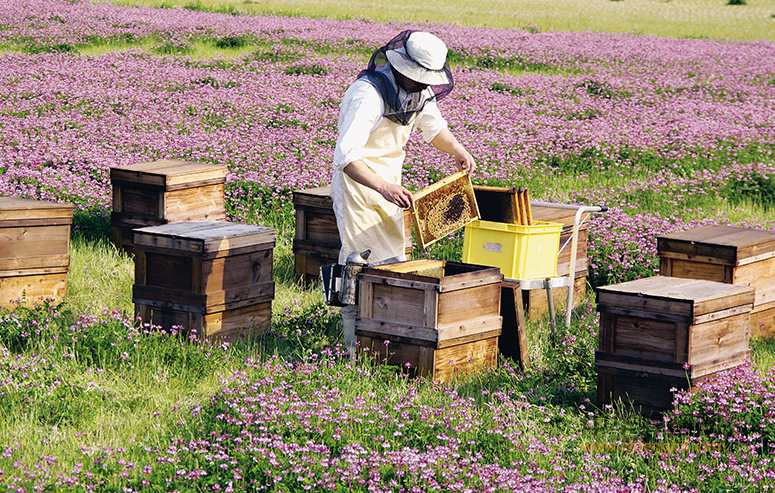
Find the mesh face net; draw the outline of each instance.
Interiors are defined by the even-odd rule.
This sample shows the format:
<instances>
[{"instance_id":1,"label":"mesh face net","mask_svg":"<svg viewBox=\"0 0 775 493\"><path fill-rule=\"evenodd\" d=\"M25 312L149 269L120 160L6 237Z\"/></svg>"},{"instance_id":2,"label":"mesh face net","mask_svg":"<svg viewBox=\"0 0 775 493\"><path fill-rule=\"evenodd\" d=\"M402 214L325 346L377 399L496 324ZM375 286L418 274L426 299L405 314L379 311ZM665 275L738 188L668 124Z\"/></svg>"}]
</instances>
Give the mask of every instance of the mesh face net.
<instances>
[{"instance_id":1,"label":"mesh face net","mask_svg":"<svg viewBox=\"0 0 775 493\"><path fill-rule=\"evenodd\" d=\"M377 89L386 105L386 110L384 116L394 122L405 126L411 123L415 115L422 110L428 102L434 100L439 101L448 95L454 87L454 79L446 61L443 70L446 74L449 82L447 84L429 86L430 91L424 91L420 93L416 93L407 101L400 101L397 90L391 82L387 74L388 66L387 51L405 48L406 41L414 31L407 30L400 33L373 54L366 69L358 73L358 78L363 77Z\"/></svg>"}]
</instances>

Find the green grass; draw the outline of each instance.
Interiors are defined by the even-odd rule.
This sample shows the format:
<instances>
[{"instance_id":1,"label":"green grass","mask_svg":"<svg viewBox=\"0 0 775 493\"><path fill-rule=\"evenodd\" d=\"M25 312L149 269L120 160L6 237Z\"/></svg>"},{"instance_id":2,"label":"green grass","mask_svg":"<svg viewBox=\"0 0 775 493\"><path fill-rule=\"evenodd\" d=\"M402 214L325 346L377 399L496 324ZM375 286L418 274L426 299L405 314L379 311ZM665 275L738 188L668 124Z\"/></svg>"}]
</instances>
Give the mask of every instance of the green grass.
<instances>
[{"instance_id":1,"label":"green grass","mask_svg":"<svg viewBox=\"0 0 775 493\"><path fill-rule=\"evenodd\" d=\"M313 0L263 0L259 1L211 0L111 0L117 4L129 6L139 4L160 7L186 7L226 13L244 12L347 19L368 18L379 21L445 22L466 26L478 26L502 28L526 28L539 31L595 31L628 32L661 36L695 38L759 39L775 40L775 3L771 0L749 0L746 5L728 5L726 0L570 0L548 1L498 0L473 4L457 0L435 0L431 2L392 2L384 0L341 0L336 2Z\"/></svg>"}]
</instances>

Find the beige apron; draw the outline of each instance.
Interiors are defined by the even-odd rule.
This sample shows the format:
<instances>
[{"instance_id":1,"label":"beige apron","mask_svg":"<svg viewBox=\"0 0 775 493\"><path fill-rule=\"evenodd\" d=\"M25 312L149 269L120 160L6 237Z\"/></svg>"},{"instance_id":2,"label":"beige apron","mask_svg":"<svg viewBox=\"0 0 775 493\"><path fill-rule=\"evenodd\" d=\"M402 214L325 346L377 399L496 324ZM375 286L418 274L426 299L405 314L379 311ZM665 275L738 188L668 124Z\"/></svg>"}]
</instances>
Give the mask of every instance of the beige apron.
<instances>
[{"instance_id":1,"label":"beige apron","mask_svg":"<svg viewBox=\"0 0 775 493\"><path fill-rule=\"evenodd\" d=\"M405 239L403 217L403 209L387 201L377 192L356 182L340 170L335 170L331 187L331 196L342 243L338 262L344 264L347 257L353 251L361 253L367 249L372 250L368 261L371 265L392 258L405 259ZM404 147L409 138L413 125L402 126L383 117L382 122L371 134L363 150L363 160L369 168L386 181L393 184L400 184L402 168L405 156Z\"/></svg>"}]
</instances>

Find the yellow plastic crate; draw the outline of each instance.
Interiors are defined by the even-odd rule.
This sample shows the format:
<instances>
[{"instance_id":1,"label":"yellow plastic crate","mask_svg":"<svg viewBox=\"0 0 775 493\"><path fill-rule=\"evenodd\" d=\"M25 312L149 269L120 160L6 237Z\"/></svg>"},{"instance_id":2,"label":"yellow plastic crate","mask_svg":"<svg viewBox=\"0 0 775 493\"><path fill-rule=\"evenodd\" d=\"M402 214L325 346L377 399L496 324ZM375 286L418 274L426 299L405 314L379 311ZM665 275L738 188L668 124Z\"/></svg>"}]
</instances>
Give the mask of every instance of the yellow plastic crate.
<instances>
[{"instance_id":1,"label":"yellow plastic crate","mask_svg":"<svg viewBox=\"0 0 775 493\"><path fill-rule=\"evenodd\" d=\"M464 228L463 263L499 267L504 277L514 279L536 279L556 276L558 248L563 224L537 221L531 226L479 220L470 223Z\"/></svg>"}]
</instances>

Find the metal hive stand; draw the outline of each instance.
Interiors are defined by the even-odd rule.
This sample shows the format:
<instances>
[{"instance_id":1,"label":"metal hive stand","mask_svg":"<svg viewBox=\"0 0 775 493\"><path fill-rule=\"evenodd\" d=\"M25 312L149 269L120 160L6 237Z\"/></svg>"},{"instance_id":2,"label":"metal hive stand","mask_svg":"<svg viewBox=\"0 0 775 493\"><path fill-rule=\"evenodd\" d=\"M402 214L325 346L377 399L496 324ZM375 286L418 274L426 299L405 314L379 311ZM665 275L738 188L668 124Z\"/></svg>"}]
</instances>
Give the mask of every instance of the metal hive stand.
<instances>
[{"instance_id":1,"label":"metal hive stand","mask_svg":"<svg viewBox=\"0 0 775 493\"><path fill-rule=\"evenodd\" d=\"M508 281L519 283L522 290L546 289L547 293L548 308L553 332L556 328L556 323L552 290L556 288L567 287L566 327L570 326L573 298L578 240L578 229L589 217L594 212L604 212L608 210L607 206L581 206L569 204L560 204L535 201L531 201L531 205L542 206L548 206L556 208L572 209L576 210L570 242L571 247L569 273L567 277L558 276L541 279L530 279L526 280L514 279L504 279ZM560 252L568 245L567 241L560 249ZM582 219L584 213L588 214Z\"/></svg>"}]
</instances>

